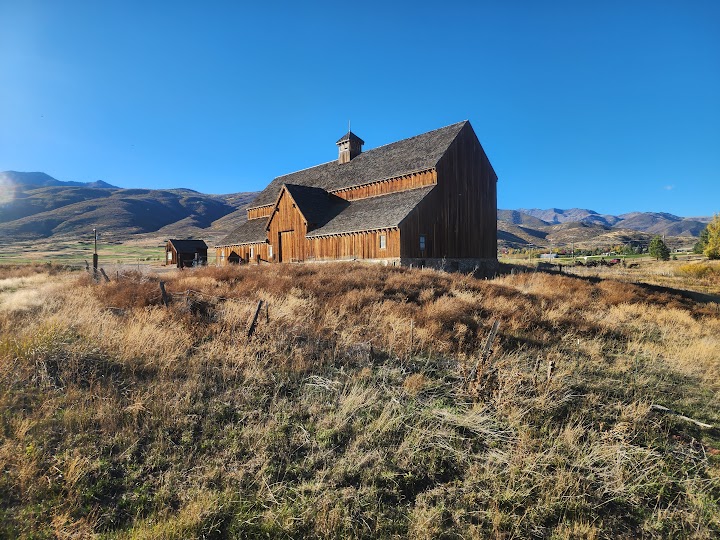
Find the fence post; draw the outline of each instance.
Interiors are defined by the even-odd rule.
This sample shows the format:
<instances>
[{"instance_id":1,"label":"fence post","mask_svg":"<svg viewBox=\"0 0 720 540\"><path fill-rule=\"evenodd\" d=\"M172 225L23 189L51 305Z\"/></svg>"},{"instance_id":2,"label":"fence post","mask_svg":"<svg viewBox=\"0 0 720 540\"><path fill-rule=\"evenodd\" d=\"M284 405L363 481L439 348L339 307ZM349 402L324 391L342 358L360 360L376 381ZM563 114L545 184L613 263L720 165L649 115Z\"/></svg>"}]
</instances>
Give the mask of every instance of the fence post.
<instances>
[{"instance_id":1,"label":"fence post","mask_svg":"<svg viewBox=\"0 0 720 540\"><path fill-rule=\"evenodd\" d=\"M410 331L411 329L410 340L410 353L411 355L414 349L414 319L411 319L411 324Z\"/></svg>"},{"instance_id":2,"label":"fence post","mask_svg":"<svg viewBox=\"0 0 720 540\"><path fill-rule=\"evenodd\" d=\"M255 313L249 328L248 327L247 337L251 337L253 334L255 330L257 321L259 315L263 304L264 303L261 299L258 303Z\"/></svg>"},{"instance_id":3,"label":"fence post","mask_svg":"<svg viewBox=\"0 0 720 540\"><path fill-rule=\"evenodd\" d=\"M163 303L164 303L165 307L168 307L169 305L168 297L165 288L165 284L162 280L161 282L160 280L159 285L161 291Z\"/></svg>"},{"instance_id":4,"label":"fence post","mask_svg":"<svg viewBox=\"0 0 720 540\"><path fill-rule=\"evenodd\" d=\"M471 370L468 382L471 384L475 383L480 373L480 369L484 368L492 353L492 345L500 324L498 320L495 320L489 333L484 347L483 348L476 363Z\"/></svg>"}]
</instances>

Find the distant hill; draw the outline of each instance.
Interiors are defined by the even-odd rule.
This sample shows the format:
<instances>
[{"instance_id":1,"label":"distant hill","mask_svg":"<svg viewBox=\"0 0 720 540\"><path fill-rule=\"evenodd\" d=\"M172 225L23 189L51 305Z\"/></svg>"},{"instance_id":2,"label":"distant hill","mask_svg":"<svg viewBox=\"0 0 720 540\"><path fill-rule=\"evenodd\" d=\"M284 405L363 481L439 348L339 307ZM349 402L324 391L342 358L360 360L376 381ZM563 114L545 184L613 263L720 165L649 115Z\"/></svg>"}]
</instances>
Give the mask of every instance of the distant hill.
<instances>
[{"instance_id":1,"label":"distant hill","mask_svg":"<svg viewBox=\"0 0 720 540\"><path fill-rule=\"evenodd\" d=\"M107 241L121 241L138 237L158 238L203 238L210 244L219 240L247 219L245 209L258 193L245 192L222 195L208 195L187 189L122 189L101 181L87 183L60 181L42 172L6 171L0 174L0 184L8 194L0 198L0 242L33 241L44 239L67 240L86 236L94 228L100 229ZM498 210L498 246L503 247L531 247L546 248L574 244L579 248L633 242L646 244L654 234L665 235L674 246L691 245L711 217L682 218L668 213L634 212L617 216L600 214L591 210L575 208L566 210L554 208L545 210L539 209Z\"/></svg>"},{"instance_id":2,"label":"distant hill","mask_svg":"<svg viewBox=\"0 0 720 540\"><path fill-rule=\"evenodd\" d=\"M0 173L0 181L5 180L9 181L16 185L31 186L68 186L113 189L119 189L119 188L101 180L86 183L73 181L60 181L43 172L29 172L5 171Z\"/></svg>"},{"instance_id":3,"label":"distant hill","mask_svg":"<svg viewBox=\"0 0 720 540\"><path fill-rule=\"evenodd\" d=\"M647 212L634 212L616 216L612 215L600 214L592 210L574 208L566 210L553 208L548 210L534 209L518 209L518 213L540 219L550 224L559 224L574 222L593 224L621 229L629 229L659 235L697 237L711 219L711 217L699 217L686 218L667 213ZM499 211L498 219L504 219Z\"/></svg>"},{"instance_id":4,"label":"distant hill","mask_svg":"<svg viewBox=\"0 0 720 540\"><path fill-rule=\"evenodd\" d=\"M538 217L516 210L506 210L498 209L498 220L515 225L523 225L531 227L541 227L549 225L549 223Z\"/></svg>"},{"instance_id":5,"label":"distant hill","mask_svg":"<svg viewBox=\"0 0 720 540\"><path fill-rule=\"evenodd\" d=\"M618 222L620 218L616 216L599 214L591 210L575 208L565 210L553 208L548 210L534 209L519 209L518 211L524 214L538 218L550 224L557 224L569 222L578 222L595 223L601 225L611 226Z\"/></svg>"},{"instance_id":6,"label":"distant hill","mask_svg":"<svg viewBox=\"0 0 720 540\"><path fill-rule=\"evenodd\" d=\"M100 229L108 240L122 241L139 234L155 233L160 236L191 237L221 236L234 226L234 222L215 230L214 222L236 212L254 198L255 193L239 193L224 195L208 195L185 189L160 190L140 189L121 189L105 183L99 188L96 183L85 184L59 181L43 173L22 173L7 171L3 178L12 182L12 199L0 205L0 241L8 243L52 238L65 240L85 236L94 228Z\"/></svg>"}]
</instances>

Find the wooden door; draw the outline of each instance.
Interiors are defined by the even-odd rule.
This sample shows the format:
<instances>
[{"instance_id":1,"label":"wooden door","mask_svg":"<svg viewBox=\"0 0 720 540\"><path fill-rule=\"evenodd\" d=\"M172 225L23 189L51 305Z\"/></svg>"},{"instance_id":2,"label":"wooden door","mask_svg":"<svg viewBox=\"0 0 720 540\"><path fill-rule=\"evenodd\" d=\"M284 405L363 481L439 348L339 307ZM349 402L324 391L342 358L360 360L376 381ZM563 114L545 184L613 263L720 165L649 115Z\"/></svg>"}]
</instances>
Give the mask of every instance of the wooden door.
<instances>
[{"instance_id":1,"label":"wooden door","mask_svg":"<svg viewBox=\"0 0 720 540\"><path fill-rule=\"evenodd\" d=\"M294 241L294 231L284 231L280 232L279 243L280 244L279 248L280 262L291 262L294 257L293 249Z\"/></svg>"}]
</instances>

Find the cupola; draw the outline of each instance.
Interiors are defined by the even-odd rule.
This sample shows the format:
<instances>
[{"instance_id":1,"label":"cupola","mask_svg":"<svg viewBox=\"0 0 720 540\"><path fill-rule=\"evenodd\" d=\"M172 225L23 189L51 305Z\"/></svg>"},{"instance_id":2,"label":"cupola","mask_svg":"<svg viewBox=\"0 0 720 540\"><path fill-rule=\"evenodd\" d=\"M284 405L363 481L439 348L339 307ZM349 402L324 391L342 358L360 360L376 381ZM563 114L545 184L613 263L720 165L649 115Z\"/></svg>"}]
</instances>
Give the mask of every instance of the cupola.
<instances>
[{"instance_id":1,"label":"cupola","mask_svg":"<svg viewBox=\"0 0 720 540\"><path fill-rule=\"evenodd\" d=\"M361 153L364 141L350 131L337 141L338 151L338 163L341 164L347 163Z\"/></svg>"}]
</instances>

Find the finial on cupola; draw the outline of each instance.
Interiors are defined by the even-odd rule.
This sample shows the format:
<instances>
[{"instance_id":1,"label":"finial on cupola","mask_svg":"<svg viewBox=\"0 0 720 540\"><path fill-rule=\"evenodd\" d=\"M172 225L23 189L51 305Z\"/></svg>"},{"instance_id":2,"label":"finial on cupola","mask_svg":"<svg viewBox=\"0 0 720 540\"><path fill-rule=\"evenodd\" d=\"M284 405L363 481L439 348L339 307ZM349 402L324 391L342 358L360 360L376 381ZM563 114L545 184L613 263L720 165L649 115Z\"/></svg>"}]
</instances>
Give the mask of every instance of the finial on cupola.
<instances>
[{"instance_id":1,"label":"finial on cupola","mask_svg":"<svg viewBox=\"0 0 720 540\"><path fill-rule=\"evenodd\" d=\"M350 131L350 122L348 122L348 133L338 140L337 143L339 153L338 156L338 163L341 164L347 163L362 152L362 146L365 142Z\"/></svg>"}]
</instances>

